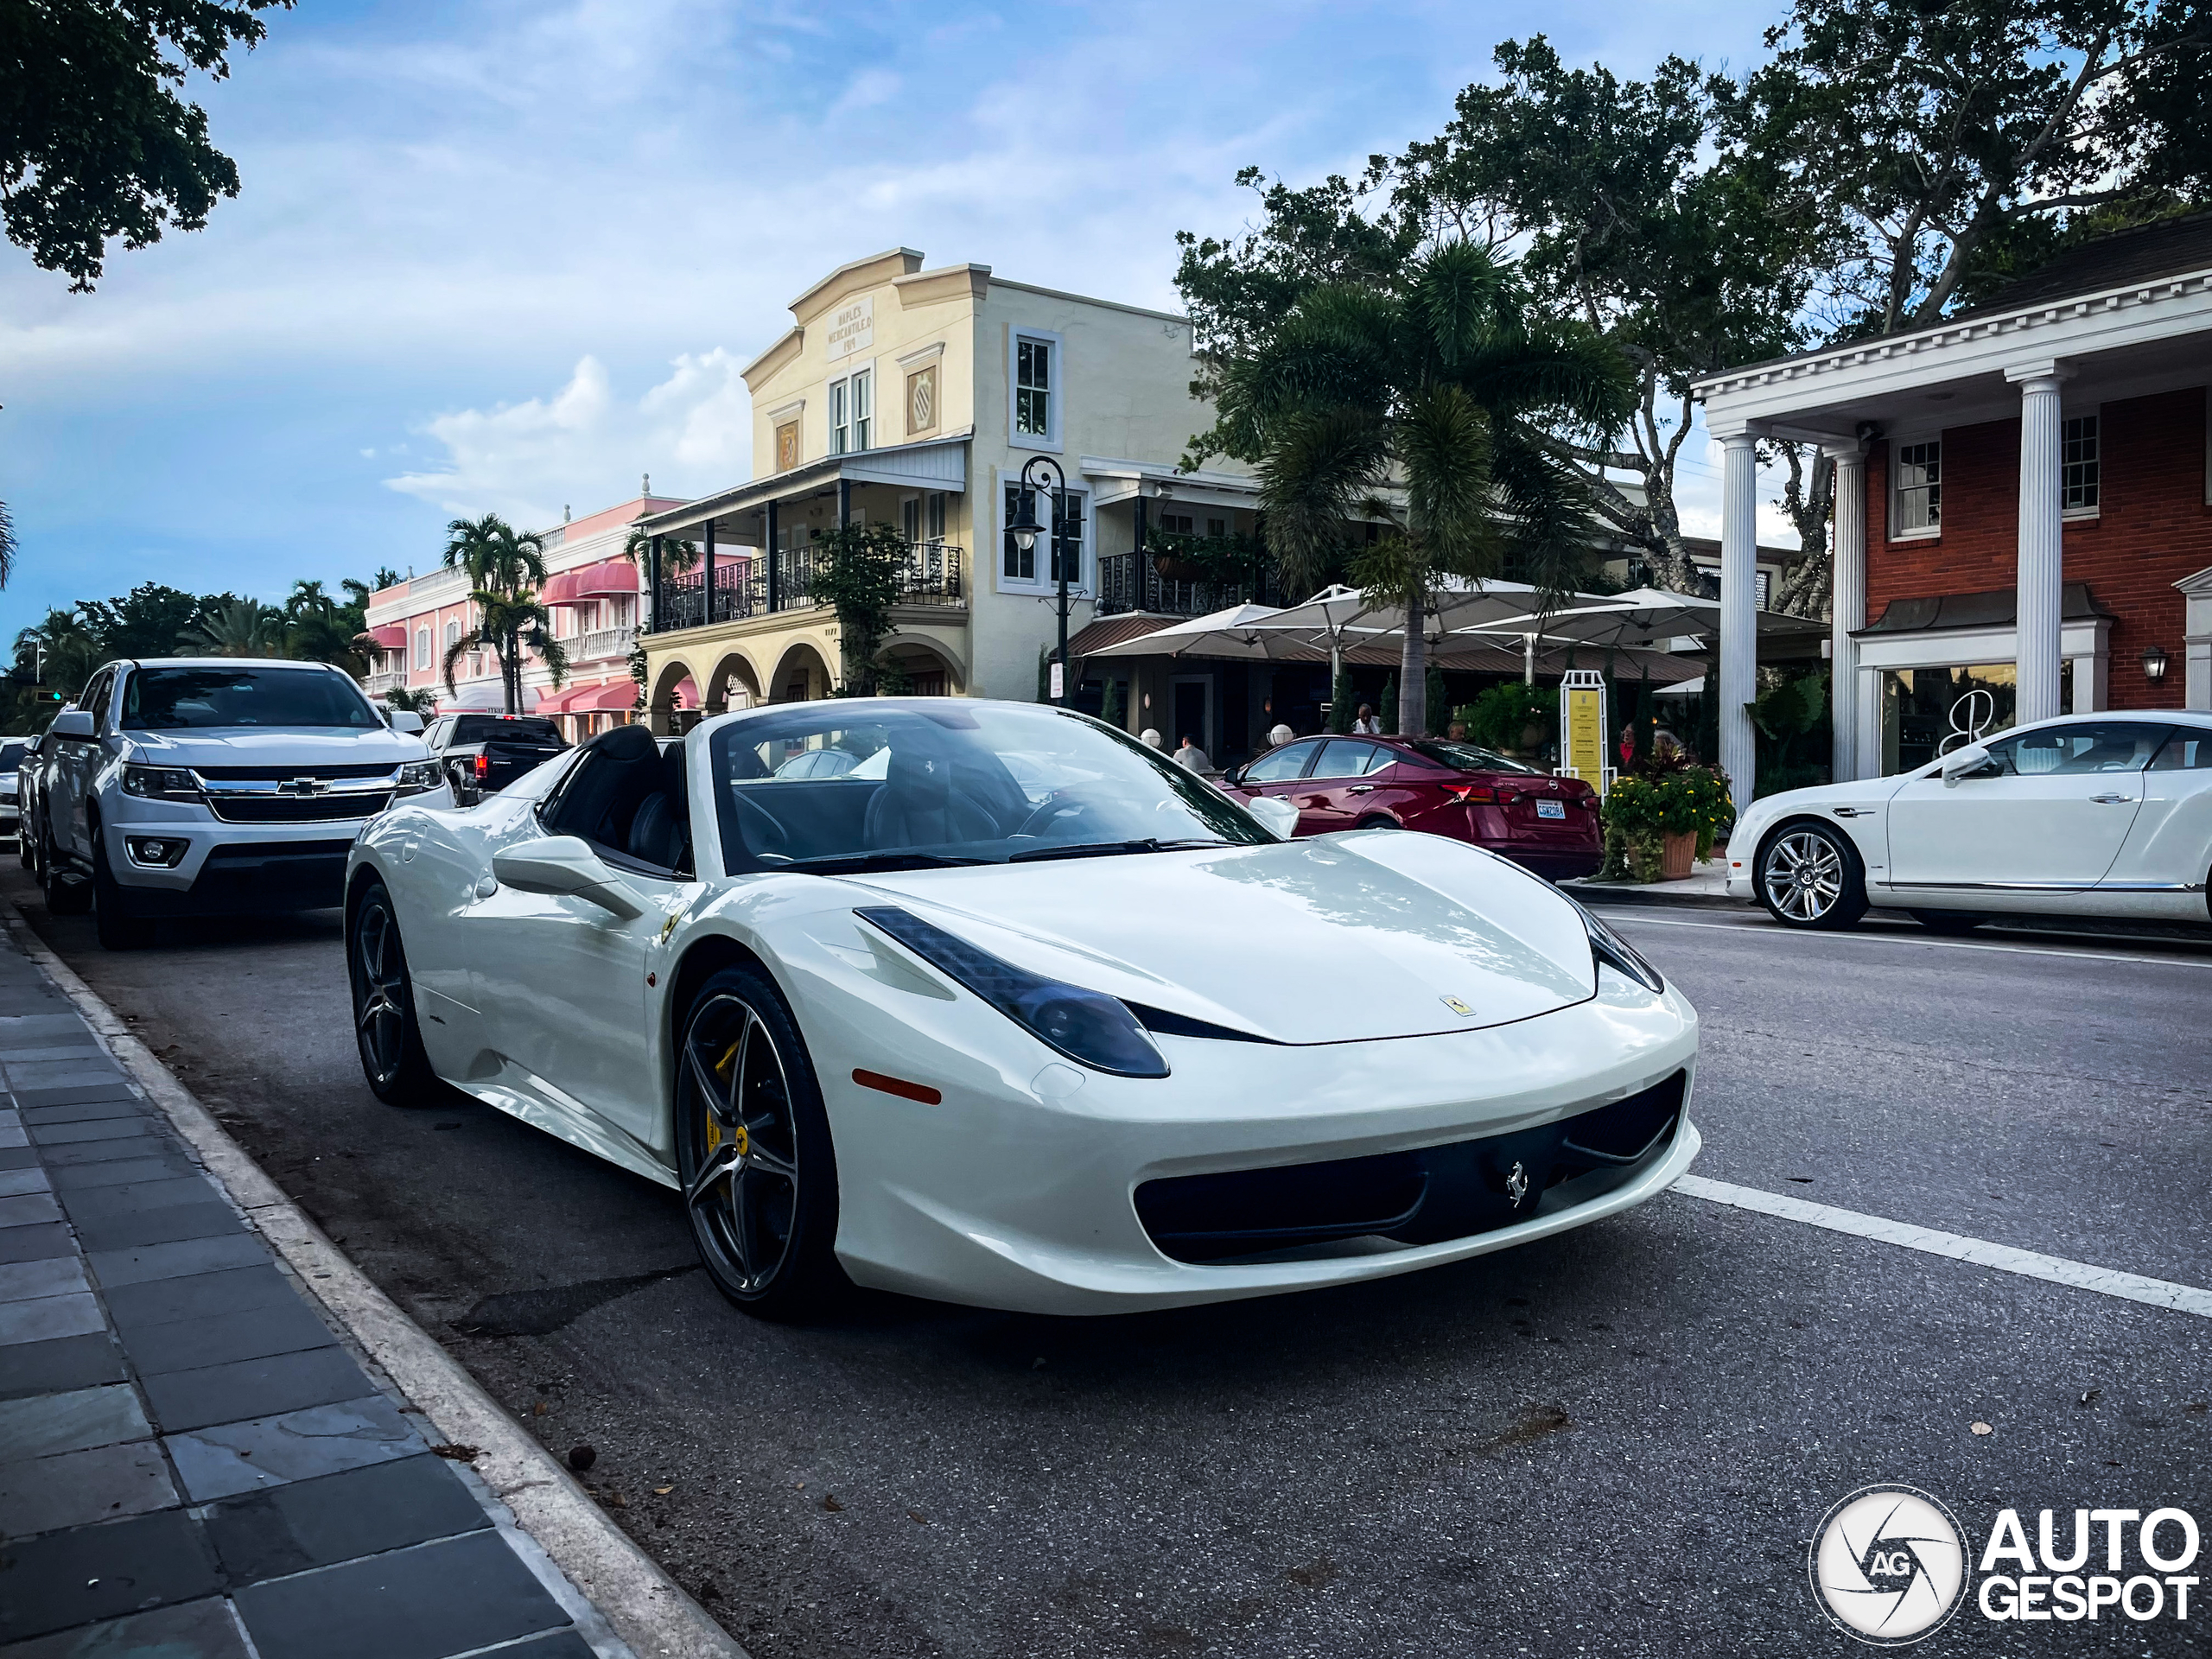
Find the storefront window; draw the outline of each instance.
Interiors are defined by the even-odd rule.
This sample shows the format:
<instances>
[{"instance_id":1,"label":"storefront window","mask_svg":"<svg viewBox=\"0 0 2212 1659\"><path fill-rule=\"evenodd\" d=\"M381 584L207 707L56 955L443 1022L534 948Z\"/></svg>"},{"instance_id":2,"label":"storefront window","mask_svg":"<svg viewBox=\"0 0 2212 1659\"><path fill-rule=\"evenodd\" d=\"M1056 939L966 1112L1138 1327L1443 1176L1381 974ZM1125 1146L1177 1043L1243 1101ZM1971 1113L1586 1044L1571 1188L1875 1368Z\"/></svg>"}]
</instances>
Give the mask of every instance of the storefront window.
<instances>
[{"instance_id":1,"label":"storefront window","mask_svg":"<svg viewBox=\"0 0 2212 1659\"><path fill-rule=\"evenodd\" d=\"M1939 755L2012 728L2016 719L2017 672L2014 664L2008 663L1888 671L1882 674L1883 775L1906 773L1934 760ZM2061 708L2071 706L2071 660L2061 664Z\"/></svg>"}]
</instances>

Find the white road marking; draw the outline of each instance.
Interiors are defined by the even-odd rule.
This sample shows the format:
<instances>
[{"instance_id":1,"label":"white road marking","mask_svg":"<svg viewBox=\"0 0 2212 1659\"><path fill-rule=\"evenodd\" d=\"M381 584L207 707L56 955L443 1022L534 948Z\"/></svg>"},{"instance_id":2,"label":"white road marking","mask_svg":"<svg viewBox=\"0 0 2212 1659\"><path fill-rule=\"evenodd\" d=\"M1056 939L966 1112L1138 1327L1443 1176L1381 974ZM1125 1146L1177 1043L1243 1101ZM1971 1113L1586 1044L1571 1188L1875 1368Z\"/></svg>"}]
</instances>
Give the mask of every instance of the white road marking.
<instances>
[{"instance_id":1,"label":"white road marking","mask_svg":"<svg viewBox=\"0 0 2212 1659\"><path fill-rule=\"evenodd\" d=\"M2212 1319L2212 1291L2029 1251L1694 1175L1684 1175L1675 1183L1675 1190L1705 1200L2058 1284Z\"/></svg>"},{"instance_id":2,"label":"white road marking","mask_svg":"<svg viewBox=\"0 0 2212 1659\"><path fill-rule=\"evenodd\" d=\"M1907 932L1864 931L1804 932L1749 923L1700 922L1678 918L1624 914L1628 906L1617 906L1605 912L1609 925L1618 919L1646 925L1748 932L1770 938L1817 937L1831 940L1888 941L1931 948L2039 956L2059 956L2073 960L2212 968L2212 957L2183 956L2143 956L2079 950L2062 945L2005 944L1918 937Z\"/></svg>"}]
</instances>

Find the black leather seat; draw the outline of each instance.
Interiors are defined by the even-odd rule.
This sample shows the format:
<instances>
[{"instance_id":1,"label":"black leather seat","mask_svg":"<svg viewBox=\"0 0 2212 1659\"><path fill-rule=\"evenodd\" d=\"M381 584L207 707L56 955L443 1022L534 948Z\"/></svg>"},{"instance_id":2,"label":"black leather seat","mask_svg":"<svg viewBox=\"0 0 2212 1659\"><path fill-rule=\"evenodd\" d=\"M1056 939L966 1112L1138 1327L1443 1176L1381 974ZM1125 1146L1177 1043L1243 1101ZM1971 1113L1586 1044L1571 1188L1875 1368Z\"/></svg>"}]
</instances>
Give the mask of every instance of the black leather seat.
<instances>
[{"instance_id":1,"label":"black leather seat","mask_svg":"<svg viewBox=\"0 0 2212 1659\"><path fill-rule=\"evenodd\" d=\"M639 804L626 835L626 850L630 856L660 868L688 871L690 866L690 830L687 793L684 746L680 741L661 753L659 786Z\"/></svg>"},{"instance_id":2,"label":"black leather seat","mask_svg":"<svg viewBox=\"0 0 2212 1659\"><path fill-rule=\"evenodd\" d=\"M870 800L864 820L863 839L871 850L939 846L996 839L1004 834L992 814L954 783L950 758L898 747L888 763L886 782Z\"/></svg>"}]
</instances>

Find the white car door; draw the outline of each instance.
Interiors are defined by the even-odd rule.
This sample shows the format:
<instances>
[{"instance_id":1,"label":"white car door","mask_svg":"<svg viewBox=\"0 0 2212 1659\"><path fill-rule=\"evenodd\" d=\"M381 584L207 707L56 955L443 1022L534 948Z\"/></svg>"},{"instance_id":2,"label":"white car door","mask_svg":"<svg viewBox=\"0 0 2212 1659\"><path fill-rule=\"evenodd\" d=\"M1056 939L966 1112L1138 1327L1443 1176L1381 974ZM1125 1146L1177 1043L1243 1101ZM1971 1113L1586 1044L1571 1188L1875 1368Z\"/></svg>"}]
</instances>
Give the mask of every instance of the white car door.
<instances>
[{"instance_id":1,"label":"white car door","mask_svg":"<svg viewBox=\"0 0 2212 1659\"><path fill-rule=\"evenodd\" d=\"M2212 728L2175 725L2141 776L2141 802L2126 844L2100 886L2102 890L2145 892L2201 892L2212 869Z\"/></svg>"},{"instance_id":2,"label":"white car door","mask_svg":"<svg viewBox=\"0 0 2212 1659\"><path fill-rule=\"evenodd\" d=\"M2116 720L2037 726L2005 734L1986 744L1992 760L1976 772L1947 782L1939 770L1906 782L1892 798L1889 824L1890 885L1906 888L2064 891L2093 887L2113 864L2141 804L2143 769L2164 738L2160 728L2141 722Z\"/></svg>"},{"instance_id":3,"label":"white car door","mask_svg":"<svg viewBox=\"0 0 2212 1659\"><path fill-rule=\"evenodd\" d=\"M505 841L576 834L590 843L639 912L626 918L580 895L531 893L500 884L477 899L459 918L490 1044L508 1063L643 1144L658 1145L660 1103L646 1028L646 976L657 964L655 949L671 912L694 893L688 851L671 865L644 849L640 812L689 812L680 790L681 764L598 747L587 752L539 808L521 816ZM648 809L645 798L666 792L663 784L676 786L673 802Z\"/></svg>"}]
</instances>

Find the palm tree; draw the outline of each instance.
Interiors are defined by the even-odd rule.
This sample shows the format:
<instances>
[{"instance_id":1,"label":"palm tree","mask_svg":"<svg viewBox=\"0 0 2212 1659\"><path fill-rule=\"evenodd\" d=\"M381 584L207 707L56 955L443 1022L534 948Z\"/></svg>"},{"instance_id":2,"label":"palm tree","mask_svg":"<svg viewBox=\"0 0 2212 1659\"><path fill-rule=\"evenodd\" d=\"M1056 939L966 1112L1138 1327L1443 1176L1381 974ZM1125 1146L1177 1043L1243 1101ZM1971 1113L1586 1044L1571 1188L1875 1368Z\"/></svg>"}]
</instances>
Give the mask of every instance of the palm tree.
<instances>
[{"instance_id":1,"label":"palm tree","mask_svg":"<svg viewBox=\"0 0 2212 1659\"><path fill-rule=\"evenodd\" d=\"M1352 572L1374 601L1403 607L1406 622L1398 682L1400 732L1427 731L1426 615L1432 594L1445 579L1492 576L1510 550L1547 595L1567 592L1588 556L1591 537L1586 486L1557 448L1562 435L1605 435L1630 415L1633 391L1618 358L1591 329L1532 321L1532 304L1515 267L1478 244L1456 240L1435 248L1390 287L1325 284L1306 294L1254 353L1225 366L1219 404L1231 451L1257 461L1268 541L1292 586L1308 588L1347 553L1351 523L1384 523L1391 531L1353 557Z\"/></svg>"},{"instance_id":2,"label":"palm tree","mask_svg":"<svg viewBox=\"0 0 2212 1659\"><path fill-rule=\"evenodd\" d=\"M251 599L226 594L212 601L194 622L179 632L178 647L200 654L229 657L280 657L284 655L284 613Z\"/></svg>"},{"instance_id":3,"label":"palm tree","mask_svg":"<svg viewBox=\"0 0 2212 1659\"><path fill-rule=\"evenodd\" d=\"M546 664L556 688L566 681L566 652L552 637L550 612L537 600L547 577L542 540L535 535L519 534L494 513L474 521L451 521L443 563L467 573L478 615L475 632L463 634L447 652L443 674L448 691L454 690L454 666L467 650L489 649L500 664L505 712L519 713L525 652Z\"/></svg>"},{"instance_id":4,"label":"palm tree","mask_svg":"<svg viewBox=\"0 0 2212 1659\"><path fill-rule=\"evenodd\" d=\"M664 570L681 574L687 573L699 563L700 551L697 543L672 537L664 537L662 554ZM642 569L650 551L651 535L641 526L633 526L626 537L623 550L625 558Z\"/></svg>"},{"instance_id":5,"label":"palm tree","mask_svg":"<svg viewBox=\"0 0 2212 1659\"><path fill-rule=\"evenodd\" d=\"M365 626L365 588L357 581L348 580L341 583L358 601L342 605L327 595L321 580L296 580L283 607L288 654L305 659L334 664L357 677L366 671L366 662L356 641Z\"/></svg>"},{"instance_id":6,"label":"palm tree","mask_svg":"<svg viewBox=\"0 0 2212 1659\"><path fill-rule=\"evenodd\" d=\"M427 719L435 712L437 700L434 689L429 688L411 690L404 687L395 686L386 690L384 696L388 707L393 710L412 712Z\"/></svg>"},{"instance_id":7,"label":"palm tree","mask_svg":"<svg viewBox=\"0 0 2212 1659\"><path fill-rule=\"evenodd\" d=\"M0 588L4 588L11 575L18 545L10 514L4 502L0 502Z\"/></svg>"}]
</instances>

